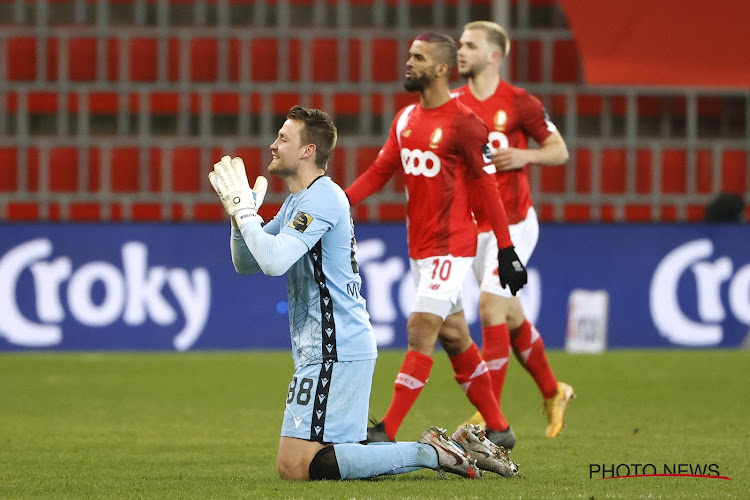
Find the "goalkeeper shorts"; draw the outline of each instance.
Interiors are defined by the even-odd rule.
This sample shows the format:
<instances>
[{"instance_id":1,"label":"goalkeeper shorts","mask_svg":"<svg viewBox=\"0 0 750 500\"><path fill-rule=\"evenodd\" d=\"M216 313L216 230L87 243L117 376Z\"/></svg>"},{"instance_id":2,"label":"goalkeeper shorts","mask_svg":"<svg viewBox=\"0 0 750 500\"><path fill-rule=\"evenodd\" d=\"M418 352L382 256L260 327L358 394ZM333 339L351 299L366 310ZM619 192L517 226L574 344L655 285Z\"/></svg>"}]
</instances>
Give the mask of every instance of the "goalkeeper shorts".
<instances>
[{"instance_id":1,"label":"goalkeeper shorts","mask_svg":"<svg viewBox=\"0 0 750 500\"><path fill-rule=\"evenodd\" d=\"M325 443L351 443L365 441L367 434L367 422L372 381L376 359L367 360L335 362L307 365L297 369L288 388L286 403L281 431L281 436Z\"/></svg>"}]
</instances>

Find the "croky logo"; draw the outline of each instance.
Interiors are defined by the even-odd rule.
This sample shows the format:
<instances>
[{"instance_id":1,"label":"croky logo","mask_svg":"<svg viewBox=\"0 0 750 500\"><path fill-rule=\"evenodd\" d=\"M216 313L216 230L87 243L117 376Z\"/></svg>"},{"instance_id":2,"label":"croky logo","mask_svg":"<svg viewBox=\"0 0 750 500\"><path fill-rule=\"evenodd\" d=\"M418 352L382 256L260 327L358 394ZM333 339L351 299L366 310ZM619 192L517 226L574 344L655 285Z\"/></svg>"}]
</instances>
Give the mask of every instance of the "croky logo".
<instances>
[{"instance_id":1,"label":"croky logo","mask_svg":"<svg viewBox=\"0 0 750 500\"><path fill-rule=\"evenodd\" d=\"M313 217L303 212L298 211L288 226L300 232L300 233L304 233L314 219Z\"/></svg>"},{"instance_id":2,"label":"croky logo","mask_svg":"<svg viewBox=\"0 0 750 500\"><path fill-rule=\"evenodd\" d=\"M424 152L418 149L410 150L404 147L401 151L401 159L405 174L410 175L429 177L434 177L440 172L441 164L439 157L434 152L430 151Z\"/></svg>"},{"instance_id":3,"label":"croky logo","mask_svg":"<svg viewBox=\"0 0 750 500\"><path fill-rule=\"evenodd\" d=\"M589 464L589 479L616 479L650 477L692 477L730 480L731 478L720 474L719 465L714 463L697 463L693 464L687 463L671 464L633 463L629 464L623 463L613 464Z\"/></svg>"}]
</instances>

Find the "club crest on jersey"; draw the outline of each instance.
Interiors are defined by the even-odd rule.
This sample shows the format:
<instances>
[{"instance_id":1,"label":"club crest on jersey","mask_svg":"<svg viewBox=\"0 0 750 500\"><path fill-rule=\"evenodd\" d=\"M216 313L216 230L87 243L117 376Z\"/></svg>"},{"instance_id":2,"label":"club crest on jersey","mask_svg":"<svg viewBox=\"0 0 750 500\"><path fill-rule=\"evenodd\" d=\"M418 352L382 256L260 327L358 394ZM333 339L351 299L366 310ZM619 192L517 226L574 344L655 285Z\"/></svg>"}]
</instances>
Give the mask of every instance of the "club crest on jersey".
<instances>
[{"instance_id":1,"label":"club crest on jersey","mask_svg":"<svg viewBox=\"0 0 750 500\"><path fill-rule=\"evenodd\" d=\"M304 233L314 219L313 217L303 212L298 211L288 226L300 232L300 233Z\"/></svg>"},{"instance_id":2,"label":"club crest on jersey","mask_svg":"<svg viewBox=\"0 0 750 500\"><path fill-rule=\"evenodd\" d=\"M500 131L504 131L505 127L507 123L507 113L503 110L498 110L493 119L494 125L495 130Z\"/></svg>"},{"instance_id":3,"label":"club crest on jersey","mask_svg":"<svg viewBox=\"0 0 750 500\"><path fill-rule=\"evenodd\" d=\"M436 128L431 135L430 140L429 147L433 149L435 149L438 147L439 143L442 139L443 133L441 128Z\"/></svg>"},{"instance_id":4,"label":"club crest on jersey","mask_svg":"<svg viewBox=\"0 0 750 500\"><path fill-rule=\"evenodd\" d=\"M403 137L409 137L411 133L411 129L407 129L403 131L402 134Z\"/></svg>"}]
</instances>

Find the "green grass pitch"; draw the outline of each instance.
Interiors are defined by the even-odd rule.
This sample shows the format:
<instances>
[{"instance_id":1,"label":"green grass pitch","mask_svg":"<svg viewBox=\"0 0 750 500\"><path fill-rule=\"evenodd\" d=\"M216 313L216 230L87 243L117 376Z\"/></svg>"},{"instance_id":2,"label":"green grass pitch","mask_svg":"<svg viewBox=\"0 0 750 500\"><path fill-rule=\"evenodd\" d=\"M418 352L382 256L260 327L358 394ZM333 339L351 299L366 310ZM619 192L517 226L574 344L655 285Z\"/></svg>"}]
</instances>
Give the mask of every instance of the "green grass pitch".
<instances>
[{"instance_id":1,"label":"green grass pitch","mask_svg":"<svg viewBox=\"0 0 750 500\"><path fill-rule=\"evenodd\" d=\"M549 352L550 361L560 379L573 384L578 395L569 408L566 427L557 439L545 438L540 396L531 379L514 359L511 363L504 396L504 410L519 439L512 457L520 463L524 478L508 480L495 476L476 482L453 476L442 479L431 470L364 481L301 483L282 482L275 474L275 457L281 417L292 366L289 352L129 353L6 353L0 355L0 497L5 498L436 498L584 498L750 498L750 389L750 351L734 350L656 351L613 351L600 355L574 355L558 351ZM398 439L413 440L430 424L453 429L474 411L454 381L446 355L436 351L432 377L401 429ZM716 464L720 474L732 480L685 477L663 477L602 480L590 477L590 464L653 464L657 469L678 464ZM377 418L385 412L403 352L383 350L377 364L370 411Z\"/></svg>"}]
</instances>

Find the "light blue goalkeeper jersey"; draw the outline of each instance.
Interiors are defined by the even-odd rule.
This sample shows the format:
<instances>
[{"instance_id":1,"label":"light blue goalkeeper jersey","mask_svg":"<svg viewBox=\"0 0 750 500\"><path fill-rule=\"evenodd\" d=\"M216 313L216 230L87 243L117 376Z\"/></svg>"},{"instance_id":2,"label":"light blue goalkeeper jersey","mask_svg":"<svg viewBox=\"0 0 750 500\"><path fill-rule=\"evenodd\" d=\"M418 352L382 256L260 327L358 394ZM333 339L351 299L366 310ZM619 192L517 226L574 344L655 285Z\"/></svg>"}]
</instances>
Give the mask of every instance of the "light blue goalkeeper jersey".
<instances>
[{"instance_id":1,"label":"light blue goalkeeper jersey","mask_svg":"<svg viewBox=\"0 0 750 500\"><path fill-rule=\"evenodd\" d=\"M292 352L295 368L327 361L347 361L373 359L377 357L376 342L364 299L360 294L361 282L355 253L356 247L349 203L342 189L328 177L320 176L307 188L287 198L277 214L262 230L268 234L286 233L302 241L309 250L286 271L288 291L289 317Z\"/></svg>"}]
</instances>

